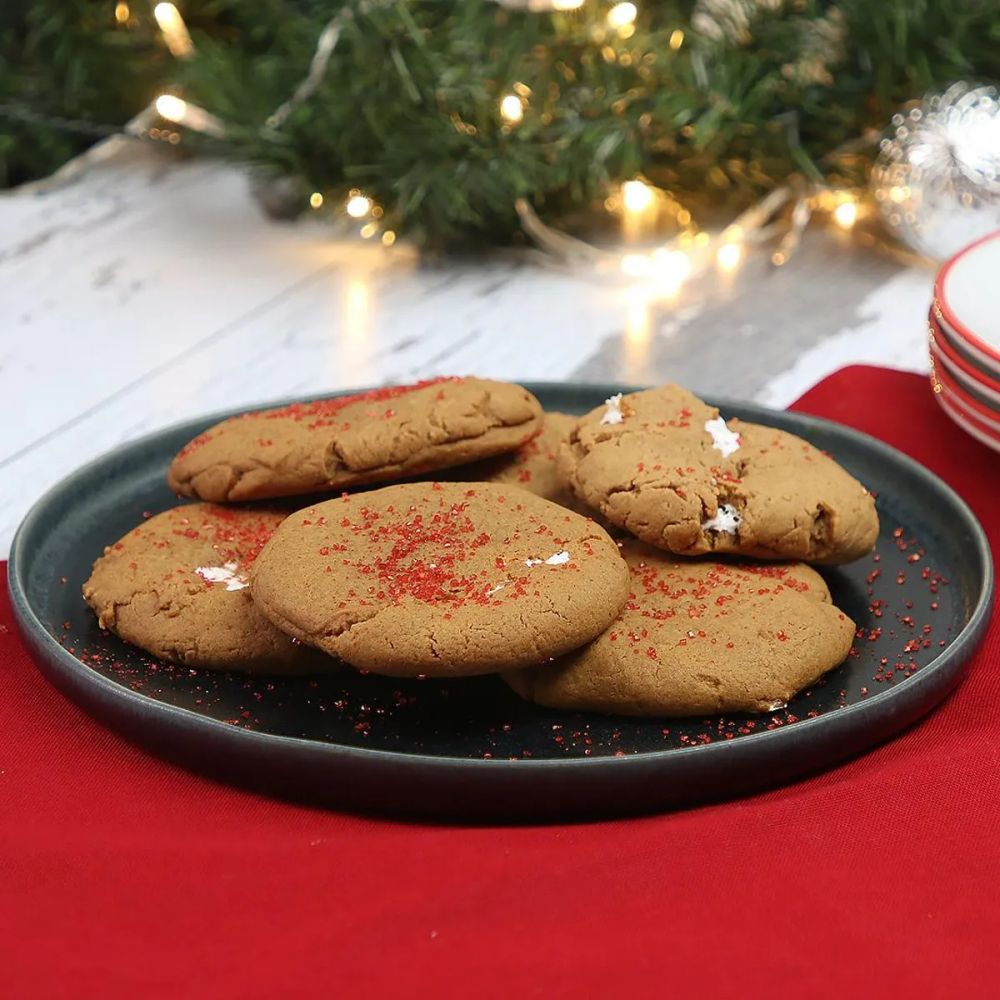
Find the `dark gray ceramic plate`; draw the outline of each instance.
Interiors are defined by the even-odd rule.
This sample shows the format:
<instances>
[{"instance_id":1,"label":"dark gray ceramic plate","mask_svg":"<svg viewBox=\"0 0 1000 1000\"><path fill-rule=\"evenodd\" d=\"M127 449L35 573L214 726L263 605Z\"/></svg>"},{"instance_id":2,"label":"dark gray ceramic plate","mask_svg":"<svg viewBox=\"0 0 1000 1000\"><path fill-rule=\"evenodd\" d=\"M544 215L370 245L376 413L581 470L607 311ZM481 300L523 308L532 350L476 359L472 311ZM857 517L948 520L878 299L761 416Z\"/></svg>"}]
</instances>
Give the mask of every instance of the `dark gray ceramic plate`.
<instances>
[{"instance_id":1,"label":"dark gray ceramic plate","mask_svg":"<svg viewBox=\"0 0 1000 1000\"><path fill-rule=\"evenodd\" d=\"M352 673L319 680L258 679L185 670L153 661L100 630L79 594L95 556L143 517L177 503L163 481L169 459L186 441L227 413L189 422L122 447L75 472L43 497L26 517L15 539L8 572L14 609L38 665L56 686L103 721L162 756L218 777L282 796L342 807L468 820L560 820L657 810L746 793L793 779L858 753L901 730L941 701L958 681L987 624L994 582L985 534L966 505L936 477L898 452L866 436L823 420L746 405L721 403L722 413L786 428L828 451L876 493L883 527L875 556L825 573L836 601L860 626L849 660L777 714L685 720L638 720L552 711L523 704L494 676L448 682L395 680ZM540 384L529 386L550 409L583 412L625 386Z\"/></svg>"}]
</instances>

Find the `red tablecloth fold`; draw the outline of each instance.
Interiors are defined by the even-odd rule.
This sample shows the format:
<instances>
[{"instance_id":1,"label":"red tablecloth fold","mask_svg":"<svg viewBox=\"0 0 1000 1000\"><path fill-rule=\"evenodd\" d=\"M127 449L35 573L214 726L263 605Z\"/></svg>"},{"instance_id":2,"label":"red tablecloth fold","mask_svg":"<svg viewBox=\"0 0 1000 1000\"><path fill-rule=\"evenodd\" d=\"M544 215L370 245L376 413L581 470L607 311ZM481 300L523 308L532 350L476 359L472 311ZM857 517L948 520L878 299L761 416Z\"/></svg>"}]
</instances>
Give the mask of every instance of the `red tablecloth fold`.
<instances>
[{"instance_id":1,"label":"red tablecloth fold","mask_svg":"<svg viewBox=\"0 0 1000 1000\"><path fill-rule=\"evenodd\" d=\"M563 827L473 829L388 822L290 806L219 785L159 762L94 723L41 680L20 643L4 596L0 609L0 987L5 996L369 996L472 997L987 996L1000 980L1000 670L1000 620L995 622L966 682L937 713L891 744L828 774L752 799L647 819ZM950 482L975 509L999 549L1000 461L944 419L921 377L857 366L837 373L806 395L797 407L859 427L906 451Z\"/></svg>"}]
</instances>

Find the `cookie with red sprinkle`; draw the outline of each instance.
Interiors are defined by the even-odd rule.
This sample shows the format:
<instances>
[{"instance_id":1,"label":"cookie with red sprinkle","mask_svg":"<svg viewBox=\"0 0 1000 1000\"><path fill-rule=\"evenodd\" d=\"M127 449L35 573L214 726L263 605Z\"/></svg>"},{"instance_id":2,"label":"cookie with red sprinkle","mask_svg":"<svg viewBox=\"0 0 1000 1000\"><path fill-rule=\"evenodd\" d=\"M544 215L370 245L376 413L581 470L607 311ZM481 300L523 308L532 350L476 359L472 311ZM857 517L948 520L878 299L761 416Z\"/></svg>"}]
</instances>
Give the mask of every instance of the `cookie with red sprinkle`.
<instances>
[{"instance_id":1,"label":"cookie with red sprinkle","mask_svg":"<svg viewBox=\"0 0 1000 1000\"><path fill-rule=\"evenodd\" d=\"M243 414L220 422L189 442L171 462L167 482L177 493L217 502L250 500L326 491L370 483L391 481L510 452L531 439L541 427L541 405L527 390L512 384L473 378L442 378L410 385L392 387Z\"/></svg>"},{"instance_id":2,"label":"cookie with red sprinkle","mask_svg":"<svg viewBox=\"0 0 1000 1000\"><path fill-rule=\"evenodd\" d=\"M545 411L540 433L513 452L452 470L447 478L463 481L484 481L516 486L564 506L579 510L584 507L566 488L558 472L557 455L560 444L566 440L579 417L555 411Z\"/></svg>"},{"instance_id":3,"label":"cookie with red sprinkle","mask_svg":"<svg viewBox=\"0 0 1000 1000\"><path fill-rule=\"evenodd\" d=\"M855 624L832 603L828 587L816 571L801 563L736 563L678 558L630 539L621 545L630 574L630 593L622 613L600 637L584 648L536 670L505 674L506 681L525 699L548 707L637 716L682 716L731 712L763 712L782 708L794 695L846 659L854 636Z\"/></svg>"},{"instance_id":4,"label":"cookie with red sprinkle","mask_svg":"<svg viewBox=\"0 0 1000 1000\"><path fill-rule=\"evenodd\" d=\"M315 505L293 514L280 526L251 569L251 590L257 607L280 629L357 667L386 675L459 676L534 666L576 648L600 634L621 610L628 592L628 570L610 536L593 521L522 490L491 483L418 483L393 486Z\"/></svg>"},{"instance_id":5,"label":"cookie with red sprinkle","mask_svg":"<svg viewBox=\"0 0 1000 1000\"><path fill-rule=\"evenodd\" d=\"M105 550L83 587L84 598L96 613L101 626L164 660L191 667L259 673L306 673L330 668L330 660L293 641L261 614L250 598L247 575L252 564L288 511L226 507L197 503L177 507L148 519Z\"/></svg>"},{"instance_id":6,"label":"cookie with red sprinkle","mask_svg":"<svg viewBox=\"0 0 1000 1000\"><path fill-rule=\"evenodd\" d=\"M728 552L765 559L800 559L811 563L836 564L852 561L871 550L878 536L878 519L872 495L829 456L800 438L776 428L721 417L718 411L678 385L613 396L579 420L559 452L559 471L569 490L604 517L650 544L686 556Z\"/></svg>"}]
</instances>

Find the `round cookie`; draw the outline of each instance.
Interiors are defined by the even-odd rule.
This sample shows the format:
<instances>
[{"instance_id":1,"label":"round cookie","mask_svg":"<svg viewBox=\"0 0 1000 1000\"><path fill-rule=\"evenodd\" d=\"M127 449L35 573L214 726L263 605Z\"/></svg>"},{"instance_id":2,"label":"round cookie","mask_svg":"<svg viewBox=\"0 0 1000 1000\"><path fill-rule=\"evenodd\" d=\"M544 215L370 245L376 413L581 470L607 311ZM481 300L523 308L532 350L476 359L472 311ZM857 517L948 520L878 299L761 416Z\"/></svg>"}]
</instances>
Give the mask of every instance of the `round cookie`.
<instances>
[{"instance_id":1,"label":"round cookie","mask_svg":"<svg viewBox=\"0 0 1000 1000\"><path fill-rule=\"evenodd\" d=\"M769 559L796 559L828 564L849 563L872 549L879 531L873 496L825 453L798 437L775 428L721 418L718 411L681 387L669 385L610 399L581 419L559 451L559 471L570 490L607 519L650 544L679 554L734 553Z\"/></svg>"},{"instance_id":2,"label":"round cookie","mask_svg":"<svg viewBox=\"0 0 1000 1000\"><path fill-rule=\"evenodd\" d=\"M83 588L84 598L97 614L101 626L162 659L192 667L260 673L305 673L330 667L330 661L278 631L251 601L245 573L287 511L215 507L207 504L190 504L171 509L144 522L103 552Z\"/></svg>"},{"instance_id":3,"label":"round cookie","mask_svg":"<svg viewBox=\"0 0 1000 1000\"><path fill-rule=\"evenodd\" d=\"M579 418L565 413L545 411L540 433L513 452L452 470L449 477L457 481L482 481L513 485L564 506L579 510L582 505L566 488L558 472L557 455L559 445L566 440Z\"/></svg>"},{"instance_id":4,"label":"round cookie","mask_svg":"<svg viewBox=\"0 0 1000 1000\"><path fill-rule=\"evenodd\" d=\"M580 646L601 633L620 611L627 597L628 571L613 540L593 521L518 489L494 484L416 483L394 486L321 503L293 514L280 526L251 569L251 589L255 603L280 629L357 667L386 675L470 675L531 666Z\"/></svg>"},{"instance_id":5,"label":"round cookie","mask_svg":"<svg viewBox=\"0 0 1000 1000\"><path fill-rule=\"evenodd\" d=\"M505 674L505 679L523 698L548 707L638 716L679 716L775 710L846 657L854 636L854 623L834 606L822 577L804 564L744 564L680 559L630 539L621 547L630 571L632 592L622 614L599 638L585 648L535 670Z\"/></svg>"},{"instance_id":6,"label":"round cookie","mask_svg":"<svg viewBox=\"0 0 1000 1000\"><path fill-rule=\"evenodd\" d=\"M541 424L541 408L537 400L521 386L472 378L443 378L413 385L388 387L364 393L252 412L222 421L188 443L175 457L168 472L168 485L180 494L218 502L267 498L330 490L368 483L389 481L493 456L515 449L536 434Z\"/></svg>"}]
</instances>

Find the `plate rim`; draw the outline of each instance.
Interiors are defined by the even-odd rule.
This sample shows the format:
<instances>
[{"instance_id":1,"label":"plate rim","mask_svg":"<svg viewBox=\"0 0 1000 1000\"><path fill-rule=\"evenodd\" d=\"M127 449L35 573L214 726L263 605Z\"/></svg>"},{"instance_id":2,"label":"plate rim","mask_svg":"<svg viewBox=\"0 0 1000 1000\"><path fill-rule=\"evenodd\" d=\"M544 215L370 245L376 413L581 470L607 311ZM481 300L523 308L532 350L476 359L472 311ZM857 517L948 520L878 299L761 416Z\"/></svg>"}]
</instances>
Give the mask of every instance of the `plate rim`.
<instances>
[{"instance_id":1,"label":"plate rim","mask_svg":"<svg viewBox=\"0 0 1000 1000\"><path fill-rule=\"evenodd\" d=\"M353 388L333 392L294 396L251 406L235 407L176 422L120 444L91 459L54 484L35 501L16 530L8 560L8 590L16 621L37 668L48 678L50 672L39 664L36 656L50 664L68 684L94 689L145 715L204 728L213 736L249 746L284 746L312 754L442 769L490 768L494 772L617 769L671 759L709 758L727 752L728 741L650 751L628 756L517 759L493 758L489 759L377 749L247 729L151 698L91 669L61 645L38 618L27 597L23 566L28 566L27 539L56 496L124 450L144 448L160 438L193 425L201 425L252 410L284 406L297 400L333 398L366 390ZM833 429L903 465L910 472L942 489L965 517L982 571L978 599L954 641L916 674L895 685L824 716L800 719L795 725L741 736L740 745L761 748L797 743L799 735L818 727L850 728L855 719L877 710L903 690L914 692L933 683L954 660L964 661L976 646L990 620L995 586L995 568L986 532L968 504L947 482L900 450L864 432L830 419L792 410L778 410L756 403L712 396L705 401L724 412L730 407L750 407L766 414L789 415L819 429ZM516 381L533 393L570 388L592 390L597 395L639 391L649 387L610 382Z\"/></svg>"},{"instance_id":2,"label":"plate rim","mask_svg":"<svg viewBox=\"0 0 1000 1000\"><path fill-rule=\"evenodd\" d=\"M939 405L950 419L962 430L990 449L1000 453L1000 432L992 432L974 417L962 408L960 398L942 383L941 391L934 393Z\"/></svg>"},{"instance_id":3,"label":"plate rim","mask_svg":"<svg viewBox=\"0 0 1000 1000\"><path fill-rule=\"evenodd\" d=\"M1000 381L992 379L986 372L974 366L951 341L948 335L931 311L928 317L928 337L931 350L939 355L953 373L957 369L961 374L963 380L973 383L975 388L982 392L996 396L998 408L1000 408Z\"/></svg>"},{"instance_id":4,"label":"plate rim","mask_svg":"<svg viewBox=\"0 0 1000 1000\"><path fill-rule=\"evenodd\" d=\"M963 385L961 380L952 375L945 365L940 370L935 363L931 370L932 382L939 382L948 392L957 397L965 409L978 420L1000 433L1000 413L976 397L970 389ZM937 354L932 347L932 355Z\"/></svg>"},{"instance_id":5,"label":"plate rim","mask_svg":"<svg viewBox=\"0 0 1000 1000\"><path fill-rule=\"evenodd\" d=\"M1000 240L1000 230L996 230L981 237L959 251L947 260L939 270L934 282L933 291L934 301L941 319L948 325L959 338L967 341L995 363L1000 363L1000 350L983 341L963 324L954 314L945 295L945 286L947 278L957 263L982 246L995 240Z\"/></svg>"}]
</instances>

